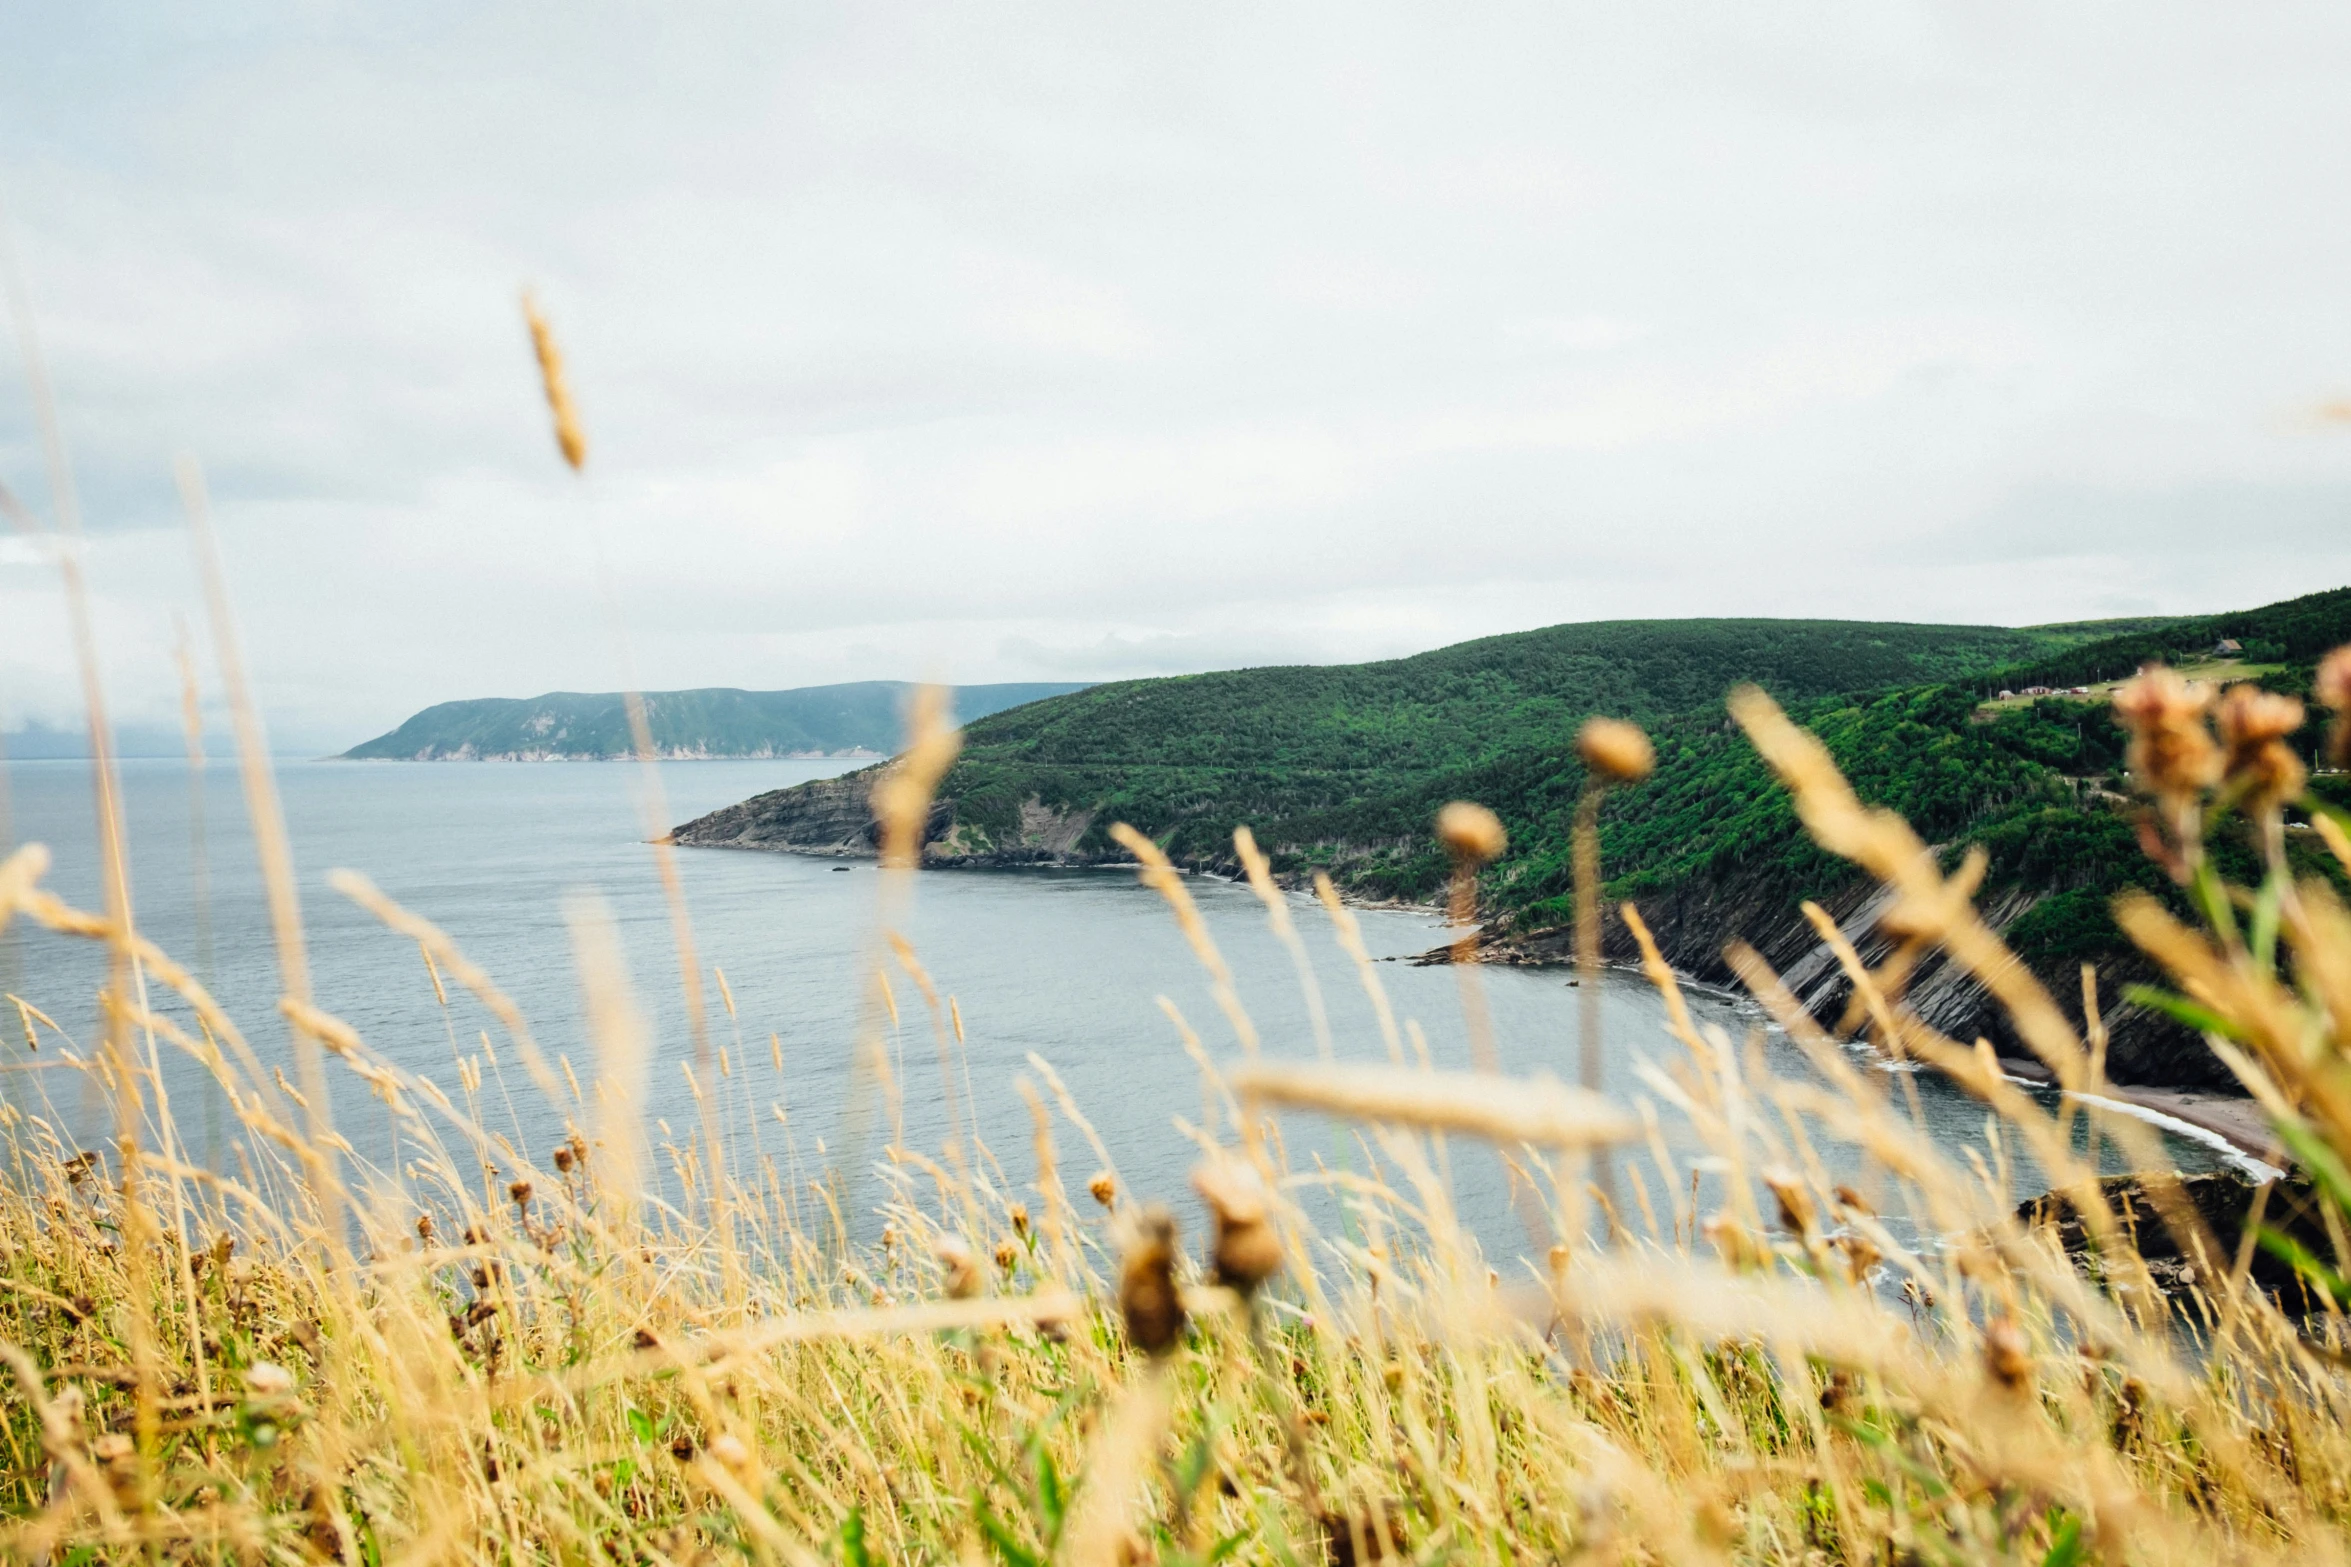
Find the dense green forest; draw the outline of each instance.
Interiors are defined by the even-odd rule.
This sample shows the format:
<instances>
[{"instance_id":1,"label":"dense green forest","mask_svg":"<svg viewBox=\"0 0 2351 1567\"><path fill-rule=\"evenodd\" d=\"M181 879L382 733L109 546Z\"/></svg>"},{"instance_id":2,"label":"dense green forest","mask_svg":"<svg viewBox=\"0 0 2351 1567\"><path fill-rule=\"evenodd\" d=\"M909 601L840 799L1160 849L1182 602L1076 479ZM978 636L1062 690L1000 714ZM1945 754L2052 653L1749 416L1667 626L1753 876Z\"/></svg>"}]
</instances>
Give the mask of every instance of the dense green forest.
<instances>
[{"instance_id":1,"label":"dense green forest","mask_svg":"<svg viewBox=\"0 0 2351 1567\"><path fill-rule=\"evenodd\" d=\"M1652 721L1717 702L1733 683L1750 679L1793 701L1853 689L1995 679L1999 671L2100 635L2096 623L2051 630L1772 620L1590 622L1473 641L1402 659L1361 665L1280 667L1112 683L973 724L945 791L971 835L1001 846L1018 830L1022 801L1097 811L1096 836L1115 818L1178 837L1177 850L1213 854L1237 822L1267 823L1309 813L1415 797L1431 780L1507 756L1549 756L1595 711Z\"/></svg>"},{"instance_id":2,"label":"dense green forest","mask_svg":"<svg viewBox=\"0 0 2351 1567\"><path fill-rule=\"evenodd\" d=\"M2226 638L2240 644L2244 661L2257 664L2282 663L2306 667L2344 639L2344 626L2351 621L2351 587L2319 593L2251 610L2135 625L2119 633L2086 640L2003 673L2008 685L2083 685L2126 676L2149 661L2183 663L2204 655Z\"/></svg>"},{"instance_id":3,"label":"dense green forest","mask_svg":"<svg viewBox=\"0 0 2351 1567\"><path fill-rule=\"evenodd\" d=\"M1998 682L2003 671L2106 635L2103 623L2028 629L1769 620L1591 622L1475 641L1404 659L1362 665L1270 668L1107 684L970 725L962 759L942 787L969 842L1007 848L1019 830L1022 802L1094 812L1098 820L1081 849L1109 847L1102 834L1111 820L1127 820L1164 839L1175 854L1204 864L1228 853L1231 827L1248 821L1266 841L1324 845L1338 870L1411 896L1426 888L1399 864L1357 862L1369 845L1426 838L1427 801L1466 794L1501 806L1536 780L1560 777L1576 727L1595 711L1634 718L1672 732L1721 726L1721 698L1734 683L1752 681L1798 704L1846 691Z\"/></svg>"},{"instance_id":4,"label":"dense green forest","mask_svg":"<svg viewBox=\"0 0 2351 1567\"><path fill-rule=\"evenodd\" d=\"M767 692L713 688L645 694L648 724L657 751L672 756L747 757L801 754L888 753L900 742L908 682L869 681ZM634 748L621 694L556 692L526 699L491 698L446 702L424 709L393 730L343 753L350 760L597 759L631 755ZM955 687L954 706L966 722L1023 704L1084 689L1080 684L1039 682Z\"/></svg>"}]
</instances>

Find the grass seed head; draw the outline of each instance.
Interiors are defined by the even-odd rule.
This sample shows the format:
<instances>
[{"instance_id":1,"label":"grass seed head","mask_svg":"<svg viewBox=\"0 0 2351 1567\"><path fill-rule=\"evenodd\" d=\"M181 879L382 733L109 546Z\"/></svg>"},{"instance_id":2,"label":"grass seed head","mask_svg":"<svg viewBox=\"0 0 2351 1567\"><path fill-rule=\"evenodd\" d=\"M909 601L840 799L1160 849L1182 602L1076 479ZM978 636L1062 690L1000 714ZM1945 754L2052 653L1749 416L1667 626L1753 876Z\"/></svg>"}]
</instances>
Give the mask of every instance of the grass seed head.
<instances>
[{"instance_id":1,"label":"grass seed head","mask_svg":"<svg viewBox=\"0 0 2351 1567\"><path fill-rule=\"evenodd\" d=\"M976 1257L969 1243L959 1235L948 1234L940 1236L933 1251L942 1268L944 1292L952 1299L969 1299L977 1296L983 1288L984 1280Z\"/></svg>"},{"instance_id":2,"label":"grass seed head","mask_svg":"<svg viewBox=\"0 0 2351 1567\"><path fill-rule=\"evenodd\" d=\"M543 389L553 419L558 447L566 463L576 472L584 469L585 439L568 386L562 358L550 326L534 298L526 292L523 299L524 312L541 376Z\"/></svg>"},{"instance_id":3,"label":"grass seed head","mask_svg":"<svg viewBox=\"0 0 2351 1567\"><path fill-rule=\"evenodd\" d=\"M1153 1204L1137 1217L1134 1234L1122 1264L1119 1302L1128 1337L1137 1348L1154 1357L1164 1357L1178 1345L1186 1323L1186 1313L1174 1274L1177 1234L1176 1219L1163 1207Z\"/></svg>"},{"instance_id":4,"label":"grass seed head","mask_svg":"<svg viewBox=\"0 0 2351 1567\"><path fill-rule=\"evenodd\" d=\"M1102 1208L1109 1209L1115 1205L1117 1194L1116 1178L1107 1170L1097 1172L1089 1181L1087 1188L1090 1195Z\"/></svg>"},{"instance_id":5,"label":"grass seed head","mask_svg":"<svg viewBox=\"0 0 2351 1567\"><path fill-rule=\"evenodd\" d=\"M1717 1212L1704 1221L1700 1231L1715 1248L1725 1264L1734 1271L1745 1272L1758 1270L1769 1265L1771 1253L1764 1241L1728 1212Z\"/></svg>"},{"instance_id":6,"label":"grass seed head","mask_svg":"<svg viewBox=\"0 0 2351 1567\"><path fill-rule=\"evenodd\" d=\"M1848 1277L1857 1285L1863 1283L1882 1259L1882 1255L1873 1242L1858 1233L1848 1233L1837 1237L1833 1243L1835 1247L1845 1258Z\"/></svg>"},{"instance_id":7,"label":"grass seed head","mask_svg":"<svg viewBox=\"0 0 2351 1567\"><path fill-rule=\"evenodd\" d=\"M2316 700L2336 714L2328 739L2328 751L2331 762L2340 767L2351 757L2351 643L2333 650L2318 664L2313 681L2313 693Z\"/></svg>"},{"instance_id":8,"label":"grass seed head","mask_svg":"<svg viewBox=\"0 0 2351 1567\"><path fill-rule=\"evenodd\" d=\"M1761 1177L1772 1192L1776 1201L1780 1224L1791 1234L1801 1238L1810 1234L1815 1220L1816 1208L1810 1193L1805 1190L1801 1177L1784 1167L1774 1166L1760 1171Z\"/></svg>"},{"instance_id":9,"label":"grass seed head","mask_svg":"<svg viewBox=\"0 0 2351 1567\"><path fill-rule=\"evenodd\" d=\"M2265 691L2246 682L2227 687L2216 706L2216 723L2225 752L2225 777L2242 788L2257 809L2271 808L2301 794L2307 771L2297 754L2285 743L2285 737L2303 726L2305 705L2296 697Z\"/></svg>"},{"instance_id":10,"label":"grass seed head","mask_svg":"<svg viewBox=\"0 0 2351 1567\"><path fill-rule=\"evenodd\" d=\"M2029 1384L2033 1371L2030 1342L2020 1327L2010 1317L2002 1316L1992 1320L1984 1330L1983 1349L1985 1369L1995 1382L2009 1390L2021 1390Z\"/></svg>"},{"instance_id":11,"label":"grass seed head","mask_svg":"<svg viewBox=\"0 0 2351 1567\"><path fill-rule=\"evenodd\" d=\"M2172 800L2190 799L2217 781L2222 758L2205 721L2212 694L2209 687L2187 681L2168 667L2153 663L2112 693L2115 715L2131 735L2125 765L2144 791Z\"/></svg>"},{"instance_id":12,"label":"grass seed head","mask_svg":"<svg viewBox=\"0 0 2351 1567\"><path fill-rule=\"evenodd\" d=\"M1507 846L1507 834L1498 817L1488 808L1469 801L1454 801L1444 806L1438 814L1436 826L1437 837L1457 863L1469 866L1488 864L1501 856Z\"/></svg>"},{"instance_id":13,"label":"grass seed head","mask_svg":"<svg viewBox=\"0 0 2351 1567\"><path fill-rule=\"evenodd\" d=\"M1576 740L1577 753L1592 777L1615 784L1635 784L1646 778L1654 768L1656 751L1641 727L1626 721L1603 717L1592 717L1580 728Z\"/></svg>"},{"instance_id":14,"label":"grass seed head","mask_svg":"<svg viewBox=\"0 0 2351 1567\"><path fill-rule=\"evenodd\" d=\"M1270 1201L1262 1181L1254 1169L1232 1160L1221 1160L1196 1171L1193 1182L1210 1211L1213 1228L1211 1259L1216 1280L1247 1296L1283 1266L1283 1253L1270 1219Z\"/></svg>"}]
</instances>

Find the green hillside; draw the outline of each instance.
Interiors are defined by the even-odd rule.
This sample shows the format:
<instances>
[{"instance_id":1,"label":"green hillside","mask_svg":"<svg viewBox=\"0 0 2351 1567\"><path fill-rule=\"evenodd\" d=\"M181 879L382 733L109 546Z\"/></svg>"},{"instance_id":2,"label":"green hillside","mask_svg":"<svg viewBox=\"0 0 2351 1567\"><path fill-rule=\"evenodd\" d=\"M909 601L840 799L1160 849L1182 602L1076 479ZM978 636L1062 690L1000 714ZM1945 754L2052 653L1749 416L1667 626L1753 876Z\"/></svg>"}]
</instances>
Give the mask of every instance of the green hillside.
<instances>
[{"instance_id":1,"label":"green hillside","mask_svg":"<svg viewBox=\"0 0 2351 1567\"><path fill-rule=\"evenodd\" d=\"M1571 741L1583 719L1600 712L1640 719L1659 745L1655 776L1610 798L1601 820L1610 899L1638 897L1677 964L1716 977L1724 940L1748 935L1778 961L1800 959L1815 941L1795 909L1808 896L1852 910L1866 888L1800 832L1785 794L1727 719L1722 698L1739 681L1759 683L1824 738L1865 797L1901 810L1954 863L1974 843L1991 855L1984 897L2025 959L2066 995L2083 960L2103 965L2110 995L2137 972L2106 910L2122 886L2170 889L2141 853L2120 767L2123 739L2103 702L2053 698L2015 707L1982 701L2001 687L2091 683L2157 656L2192 663L2227 636L2264 661L2263 685L2306 693L2314 658L2351 637L2351 590L2336 590L2240 613L2016 629L1785 621L1612 622L1556 627L1363 666L1264 669L1104 685L970 724L962 757L943 782L930 856L975 865L1123 859L1106 830L1131 821L1192 869L1233 872L1232 829L1247 823L1287 876L1323 871L1363 896L1432 901L1448 874L1429 827L1443 801L1469 797L1495 808L1510 830L1510 849L1480 883L1489 936L1507 952L1556 957L1572 918L1570 822L1583 780ZM856 852L839 784L765 796L679 829L681 842ZM2210 1078L2214 1063L2198 1043L2143 1016L2117 1027L2116 1065L2156 1081ZM1943 998L1940 1027L1976 1026L1965 995ZM2227 838L2215 850L2227 861L2247 852Z\"/></svg>"},{"instance_id":2,"label":"green hillside","mask_svg":"<svg viewBox=\"0 0 2351 1567\"><path fill-rule=\"evenodd\" d=\"M645 693L648 723L657 752L678 757L758 757L792 755L887 754L899 745L908 682L870 681L765 692L720 688ZM615 758L634 753L622 695L557 692L526 699L489 698L448 702L424 709L396 729L343 753L352 760L515 760ZM1085 688L1078 683L1011 683L954 687L954 706L965 721Z\"/></svg>"},{"instance_id":3,"label":"green hillside","mask_svg":"<svg viewBox=\"0 0 2351 1567\"><path fill-rule=\"evenodd\" d=\"M2247 663L2309 664L2344 639L2343 628L2351 619L2351 587L2313 594L2251 610L2136 624L2117 634L2095 636L2004 673L2008 685L2082 685L2127 676L2145 662L2186 663L2205 656L2224 639L2238 642ZM2095 630L2096 622L2079 629Z\"/></svg>"},{"instance_id":4,"label":"green hillside","mask_svg":"<svg viewBox=\"0 0 2351 1567\"><path fill-rule=\"evenodd\" d=\"M1717 702L1733 683L1751 680L1794 701L1841 691L1951 682L1984 683L2021 661L2057 654L2103 628L2028 629L1780 620L1588 622L1472 641L1408 658L1361 665L1269 668L1108 684L969 726L963 758L944 786L971 843L997 845L1018 829L1023 801L1098 814L1084 848L1110 848L1102 834L1115 818L1173 837L1175 849L1213 855L1238 821L1261 823L1409 795L1434 778L1514 754L1549 754L1595 711L1652 721Z\"/></svg>"}]
</instances>

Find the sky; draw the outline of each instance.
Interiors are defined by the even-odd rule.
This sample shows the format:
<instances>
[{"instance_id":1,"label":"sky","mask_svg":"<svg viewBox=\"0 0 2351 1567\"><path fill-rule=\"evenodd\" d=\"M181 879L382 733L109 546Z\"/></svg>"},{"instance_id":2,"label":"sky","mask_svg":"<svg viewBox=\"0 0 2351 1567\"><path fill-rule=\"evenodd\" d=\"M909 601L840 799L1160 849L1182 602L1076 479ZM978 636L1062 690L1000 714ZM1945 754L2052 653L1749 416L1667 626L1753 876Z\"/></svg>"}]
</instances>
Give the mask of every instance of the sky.
<instances>
[{"instance_id":1,"label":"sky","mask_svg":"<svg viewBox=\"0 0 2351 1567\"><path fill-rule=\"evenodd\" d=\"M126 720L171 720L177 619L206 636L171 464L203 464L254 686L281 742L340 749L437 700L622 685L781 687L861 678L1083 679L1383 657L1564 620L1727 614L2014 623L2243 607L2351 580L2351 9L2089 3L1068 5L114 4L0 7L0 198L72 455L107 683ZM70 720L80 704L50 544L0 534L0 723ZM584 479L556 457L516 301L535 288L565 346L591 449ZM15 339L0 339L0 481L45 515L52 506Z\"/></svg>"}]
</instances>

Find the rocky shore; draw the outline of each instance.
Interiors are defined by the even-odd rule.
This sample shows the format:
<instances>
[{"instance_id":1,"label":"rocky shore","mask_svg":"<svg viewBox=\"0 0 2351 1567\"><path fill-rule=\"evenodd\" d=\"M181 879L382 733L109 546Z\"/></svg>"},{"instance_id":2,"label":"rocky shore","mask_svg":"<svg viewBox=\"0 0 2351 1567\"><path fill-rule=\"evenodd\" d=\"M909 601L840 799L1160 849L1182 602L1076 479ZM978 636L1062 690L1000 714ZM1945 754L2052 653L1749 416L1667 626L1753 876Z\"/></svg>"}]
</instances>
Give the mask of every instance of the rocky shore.
<instances>
[{"instance_id":1,"label":"rocky shore","mask_svg":"<svg viewBox=\"0 0 2351 1567\"><path fill-rule=\"evenodd\" d=\"M2247 1219L2287 1236L2317 1257L2333 1256L2320 1196L2306 1178L2290 1178L2263 1183L2229 1171L2165 1179L2134 1175L2111 1176L2100 1183L2106 1201L2135 1244L2157 1285L2172 1294L2198 1286L2236 1266L2240 1252L2246 1252L2249 1276L2291 1312L2316 1309L2293 1267L2260 1246L2245 1247ZM2087 1227L2071 1201L2052 1192L2021 1203L2015 1214L2029 1228L2045 1227L2069 1254L2084 1255L2093 1251ZM2210 1237L2217 1254L2197 1255L2191 1248L2198 1223ZM2188 1221L2185 1241L2165 1215Z\"/></svg>"}]
</instances>

